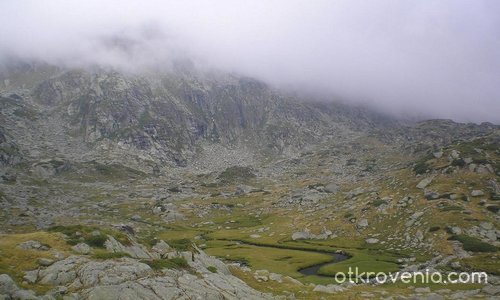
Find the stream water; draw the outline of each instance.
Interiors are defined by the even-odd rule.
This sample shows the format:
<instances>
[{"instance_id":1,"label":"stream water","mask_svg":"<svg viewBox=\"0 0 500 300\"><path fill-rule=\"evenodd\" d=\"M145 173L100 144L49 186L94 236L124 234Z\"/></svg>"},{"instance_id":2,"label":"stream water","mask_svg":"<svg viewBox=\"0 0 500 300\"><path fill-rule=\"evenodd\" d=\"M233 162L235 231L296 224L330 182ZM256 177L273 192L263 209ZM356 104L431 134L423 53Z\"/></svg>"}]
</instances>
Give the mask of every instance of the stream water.
<instances>
[{"instance_id":1,"label":"stream water","mask_svg":"<svg viewBox=\"0 0 500 300\"><path fill-rule=\"evenodd\" d=\"M350 258L350 257L344 254L336 253L329 253L321 252L332 256L333 260L328 262L318 264L314 265L298 270L301 274L308 275L314 275L324 277L330 277L332 276L322 275L318 274L319 269L324 266L340 262Z\"/></svg>"},{"instance_id":2,"label":"stream water","mask_svg":"<svg viewBox=\"0 0 500 300\"><path fill-rule=\"evenodd\" d=\"M299 273L306 275L312 275L324 277L333 277L331 276L318 274L319 269L324 266L337 263L345 260L351 257L347 255L340 253L335 253L322 251L308 250L290 248L278 247L274 247L271 245L259 245L246 242L242 241L238 241L239 243L261 247L275 248L282 249L297 250L309 252L320 253L326 254L331 256L333 260L326 262L322 263L313 265L305 268L299 269Z\"/></svg>"}]
</instances>

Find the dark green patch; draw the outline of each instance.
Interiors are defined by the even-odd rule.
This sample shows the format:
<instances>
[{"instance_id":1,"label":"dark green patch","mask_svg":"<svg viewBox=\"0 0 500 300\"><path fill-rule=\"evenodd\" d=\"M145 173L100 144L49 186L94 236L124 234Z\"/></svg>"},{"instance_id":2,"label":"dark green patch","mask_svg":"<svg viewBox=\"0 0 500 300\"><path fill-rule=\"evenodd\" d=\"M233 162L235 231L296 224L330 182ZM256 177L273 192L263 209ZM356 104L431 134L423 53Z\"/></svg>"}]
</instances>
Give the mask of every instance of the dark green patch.
<instances>
[{"instance_id":1,"label":"dark green patch","mask_svg":"<svg viewBox=\"0 0 500 300\"><path fill-rule=\"evenodd\" d=\"M416 174L423 174L427 172L430 168L430 166L424 161L419 161L414 165L413 170Z\"/></svg>"},{"instance_id":2,"label":"dark green patch","mask_svg":"<svg viewBox=\"0 0 500 300\"><path fill-rule=\"evenodd\" d=\"M488 205L490 206L486 206L486 209L494 213L498 213L500 210L500 206L496 205Z\"/></svg>"},{"instance_id":3,"label":"dark green patch","mask_svg":"<svg viewBox=\"0 0 500 300\"><path fill-rule=\"evenodd\" d=\"M499 249L495 246L484 242L476 238L464 235L455 235L449 238L451 240L456 240L462 243L464 250L468 251L479 252L495 252Z\"/></svg>"},{"instance_id":4,"label":"dark green patch","mask_svg":"<svg viewBox=\"0 0 500 300\"><path fill-rule=\"evenodd\" d=\"M208 270L213 273L217 273L217 268L213 266L209 266L208 268L207 266L207 270Z\"/></svg>"},{"instance_id":5,"label":"dark green patch","mask_svg":"<svg viewBox=\"0 0 500 300\"><path fill-rule=\"evenodd\" d=\"M429 228L429 232L435 232L441 229L441 227L439 226L433 226Z\"/></svg>"},{"instance_id":6,"label":"dark green patch","mask_svg":"<svg viewBox=\"0 0 500 300\"><path fill-rule=\"evenodd\" d=\"M461 158L457 159L454 159L451 164L453 166L464 167L466 165L465 161Z\"/></svg>"},{"instance_id":7,"label":"dark green patch","mask_svg":"<svg viewBox=\"0 0 500 300\"><path fill-rule=\"evenodd\" d=\"M92 247L103 248L105 243L108 238L106 235L102 234L94 236L93 235L89 236L84 239L85 243Z\"/></svg>"},{"instance_id":8,"label":"dark green patch","mask_svg":"<svg viewBox=\"0 0 500 300\"><path fill-rule=\"evenodd\" d=\"M168 240L167 243L169 245L173 248L179 251L191 251L192 249L192 244L191 240L187 239L177 239L175 240Z\"/></svg>"},{"instance_id":9,"label":"dark green patch","mask_svg":"<svg viewBox=\"0 0 500 300\"><path fill-rule=\"evenodd\" d=\"M370 203L372 206L379 207L379 206L387 204L387 202L381 199L377 199L375 200Z\"/></svg>"},{"instance_id":10,"label":"dark green patch","mask_svg":"<svg viewBox=\"0 0 500 300\"><path fill-rule=\"evenodd\" d=\"M229 167L221 173L217 178L223 182L243 182L247 181L256 177L254 173L252 168L239 166L233 166Z\"/></svg>"},{"instance_id":11,"label":"dark green patch","mask_svg":"<svg viewBox=\"0 0 500 300\"><path fill-rule=\"evenodd\" d=\"M148 264L153 270L170 269L185 269L189 267L188 263L185 258L179 257L175 257L171 259L163 259L145 260L141 262Z\"/></svg>"},{"instance_id":12,"label":"dark green patch","mask_svg":"<svg viewBox=\"0 0 500 300\"><path fill-rule=\"evenodd\" d=\"M96 259L100 259L104 260L109 259L113 259L125 257L131 257L128 253L122 252L106 252L104 253L97 253L92 255L92 258Z\"/></svg>"}]
</instances>

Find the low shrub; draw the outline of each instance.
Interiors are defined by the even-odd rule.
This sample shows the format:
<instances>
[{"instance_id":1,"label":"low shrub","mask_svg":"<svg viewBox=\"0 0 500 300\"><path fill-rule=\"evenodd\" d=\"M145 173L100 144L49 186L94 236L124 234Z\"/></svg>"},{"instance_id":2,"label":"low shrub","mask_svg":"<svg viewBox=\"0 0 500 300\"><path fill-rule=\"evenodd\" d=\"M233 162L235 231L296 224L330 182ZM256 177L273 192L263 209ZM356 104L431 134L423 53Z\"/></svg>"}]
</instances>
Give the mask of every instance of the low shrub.
<instances>
[{"instance_id":1,"label":"low shrub","mask_svg":"<svg viewBox=\"0 0 500 300\"><path fill-rule=\"evenodd\" d=\"M430 168L428 164L424 161L419 161L421 162L418 162L414 165L413 170L416 174L422 174L426 173L429 169Z\"/></svg>"},{"instance_id":2,"label":"low shrub","mask_svg":"<svg viewBox=\"0 0 500 300\"><path fill-rule=\"evenodd\" d=\"M169 245L173 248L179 251L188 251L192 250L192 242L188 239L178 239L174 240L168 240L167 243Z\"/></svg>"},{"instance_id":3,"label":"low shrub","mask_svg":"<svg viewBox=\"0 0 500 300\"><path fill-rule=\"evenodd\" d=\"M217 273L217 268L213 266L209 266L208 268L207 266L207 270L208 270L213 273Z\"/></svg>"},{"instance_id":4,"label":"low shrub","mask_svg":"<svg viewBox=\"0 0 500 300\"><path fill-rule=\"evenodd\" d=\"M170 269L185 269L189 267L189 265L185 258L181 257L175 257L171 259L158 259L143 261L145 263L150 266L153 270Z\"/></svg>"},{"instance_id":5,"label":"low shrub","mask_svg":"<svg viewBox=\"0 0 500 300\"><path fill-rule=\"evenodd\" d=\"M499 250L496 246L483 242L480 240L476 238L465 235L455 235L449 238L451 240L456 240L462 243L464 250L468 251L479 252L495 252Z\"/></svg>"},{"instance_id":6,"label":"low shrub","mask_svg":"<svg viewBox=\"0 0 500 300\"><path fill-rule=\"evenodd\" d=\"M437 231L441 229L440 226L433 226L429 228L429 232L433 232Z\"/></svg>"},{"instance_id":7,"label":"low shrub","mask_svg":"<svg viewBox=\"0 0 500 300\"><path fill-rule=\"evenodd\" d=\"M85 243L93 247L102 248L104 248L105 241L109 238L105 235L101 234L94 236L92 235L85 238Z\"/></svg>"}]
</instances>

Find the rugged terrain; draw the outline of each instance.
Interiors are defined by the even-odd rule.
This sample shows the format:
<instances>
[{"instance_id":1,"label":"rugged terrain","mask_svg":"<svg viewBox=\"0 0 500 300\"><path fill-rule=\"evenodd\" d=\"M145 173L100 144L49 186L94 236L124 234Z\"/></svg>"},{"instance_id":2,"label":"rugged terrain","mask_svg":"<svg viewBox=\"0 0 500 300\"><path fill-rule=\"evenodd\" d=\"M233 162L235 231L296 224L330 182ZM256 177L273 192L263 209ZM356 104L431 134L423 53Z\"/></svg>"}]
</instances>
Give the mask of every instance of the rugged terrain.
<instances>
[{"instance_id":1,"label":"rugged terrain","mask_svg":"<svg viewBox=\"0 0 500 300\"><path fill-rule=\"evenodd\" d=\"M329 101L319 101L280 91L254 79L213 71L202 71L183 61L167 72L146 72L136 75L105 69L67 69L41 64L16 63L3 68L0 77L0 228L0 292L6 299L57 298L78 299L247 298L386 298L390 297L448 299L500 296L498 223L500 206L500 126L489 124L462 124L447 120L428 120L415 123L399 120L367 109ZM350 266L372 272L394 272L399 270L480 271L489 273L489 284L464 284L406 285L400 282L382 285L334 283L333 274L347 271ZM323 263L313 276L300 270ZM342 253L346 259L332 264L332 253Z\"/></svg>"}]
</instances>

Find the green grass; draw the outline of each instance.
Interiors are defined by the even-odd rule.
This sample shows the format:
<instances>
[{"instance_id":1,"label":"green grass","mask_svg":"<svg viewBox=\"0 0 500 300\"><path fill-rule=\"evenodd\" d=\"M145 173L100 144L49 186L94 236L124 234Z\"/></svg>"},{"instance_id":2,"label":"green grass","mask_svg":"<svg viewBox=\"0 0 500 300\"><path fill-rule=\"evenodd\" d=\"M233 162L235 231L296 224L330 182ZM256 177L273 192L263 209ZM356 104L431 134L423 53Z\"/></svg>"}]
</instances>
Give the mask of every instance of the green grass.
<instances>
[{"instance_id":1,"label":"green grass","mask_svg":"<svg viewBox=\"0 0 500 300\"><path fill-rule=\"evenodd\" d=\"M71 225L67 226L59 225L58 226L54 226L48 229L49 232L58 232L62 233L67 236L66 240L68 244L75 245L81 242L85 242L90 246L98 248L103 248L108 235L112 236L118 241L124 245L130 245L131 243L127 236L123 233L112 230L99 228L90 226L78 225ZM95 236L91 234L95 231L99 231L100 235Z\"/></svg>"},{"instance_id":2,"label":"green grass","mask_svg":"<svg viewBox=\"0 0 500 300\"><path fill-rule=\"evenodd\" d=\"M213 266L209 266L208 265L207 270L213 273L217 273L217 268Z\"/></svg>"},{"instance_id":3,"label":"green grass","mask_svg":"<svg viewBox=\"0 0 500 300\"><path fill-rule=\"evenodd\" d=\"M500 275L500 258L498 254L484 253L480 253L471 257L462 259L460 263L463 269L467 271L481 271L496 275Z\"/></svg>"},{"instance_id":4,"label":"green grass","mask_svg":"<svg viewBox=\"0 0 500 300\"><path fill-rule=\"evenodd\" d=\"M106 241L108 238L106 235L102 234L95 236L92 235L85 238L84 240L89 246L99 248L104 248L104 245Z\"/></svg>"},{"instance_id":5,"label":"green grass","mask_svg":"<svg viewBox=\"0 0 500 300\"><path fill-rule=\"evenodd\" d=\"M319 270L319 274L324 275L332 276L339 272L348 273L350 268L354 271L357 267L360 272L374 272L376 273L381 272L386 273L399 271L399 266L396 262L396 258L385 253L381 252L372 252L364 250L354 250L349 252L353 256L345 261L324 266Z\"/></svg>"},{"instance_id":6,"label":"green grass","mask_svg":"<svg viewBox=\"0 0 500 300\"><path fill-rule=\"evenodd\" d=\"M96 253L92 255L92 258L97 259L105 260L109 259L113 259L125 257L131 257L128 253L122 252L99 252L101 253Z\"/></svg>"},{"instance_id":7,"label":"green grass","mask_svg":"<svg viewBox=\"0 0 500 300\"><path fill-rule=\"evenodd\" d=\"M479 252L495 252L499 250L496 246L483 242L480 240L476 238L464 235L456 235L451 237L450 236L450 240L456 240L462 243L464 250L468 251Z\"/></svg>"},{"instance_id":8,"label":"green grass","mask_svg":"<svg viewBox=\"0 0 500 300\"><path fill-rule=\"evenodd\" d=\"M414 165L413 170L416 174L423 174L427 172L430 168L430 166L424 161L419 161Z\"/></svg>"},{"instance_id":9,"label":"green grass","mask_svg":"<svg viewBox=\"0 0 500 300\"><path fill-rule=\"evenodd\" d=\"M209 241L206 251L209 255L217 256L223 259L232 261L243 262L255 270L260 269L266 269L272 272L291 276L296 278L300 278L304 276L298 270L312 265L331 261L331 256L323 253L288 249L267 247L243 244L227 241Z\"/></svg>"},{"instance_id":10,"label":"green grass","mask_svg":"<svg viewBox=\"0 0 500 300\"><path fill-rule=\"evenodd\" d=\"M145 260L141 262L145 263L150 266L153 270L170 269L186 269L190 266L189 265L185 258L179 257L174 257L176 258L168 259L163 259Z\"/></svg>"},{"instance_id":11,"label":"green grass","mask_svg":"<svg viewBox=\"0 0 500 300\"><path fill-rule=\"evenodd\" d=\"M387 204L387 202L381 199L377 199L373 201L370 204L373 206L377 207L382 205Z\"/></svg>"},{"instance_id":12,"label":"green grass","mask_svg":"<svg viewBox=\"0 0 500 300\"><path fill-rule=\"evenodd\" d=\"M175 249L179 251L188 251L192 250L192 241L188 239L178 239L174 240L168 240L166 241L168 245Z\"/></svg>"},{"instance_id":13,"label":"green grass","mask_svg":"<svg viewBox=\"0 0 500 300\"><path fill-rule=\"evenodd\" d=\"M243 182L247 181L256 177L256 176L251 168L247 167L237 166L231 166L224 170L218 177L219 180L223 182Z\"/></svg>"}]
</instances>

